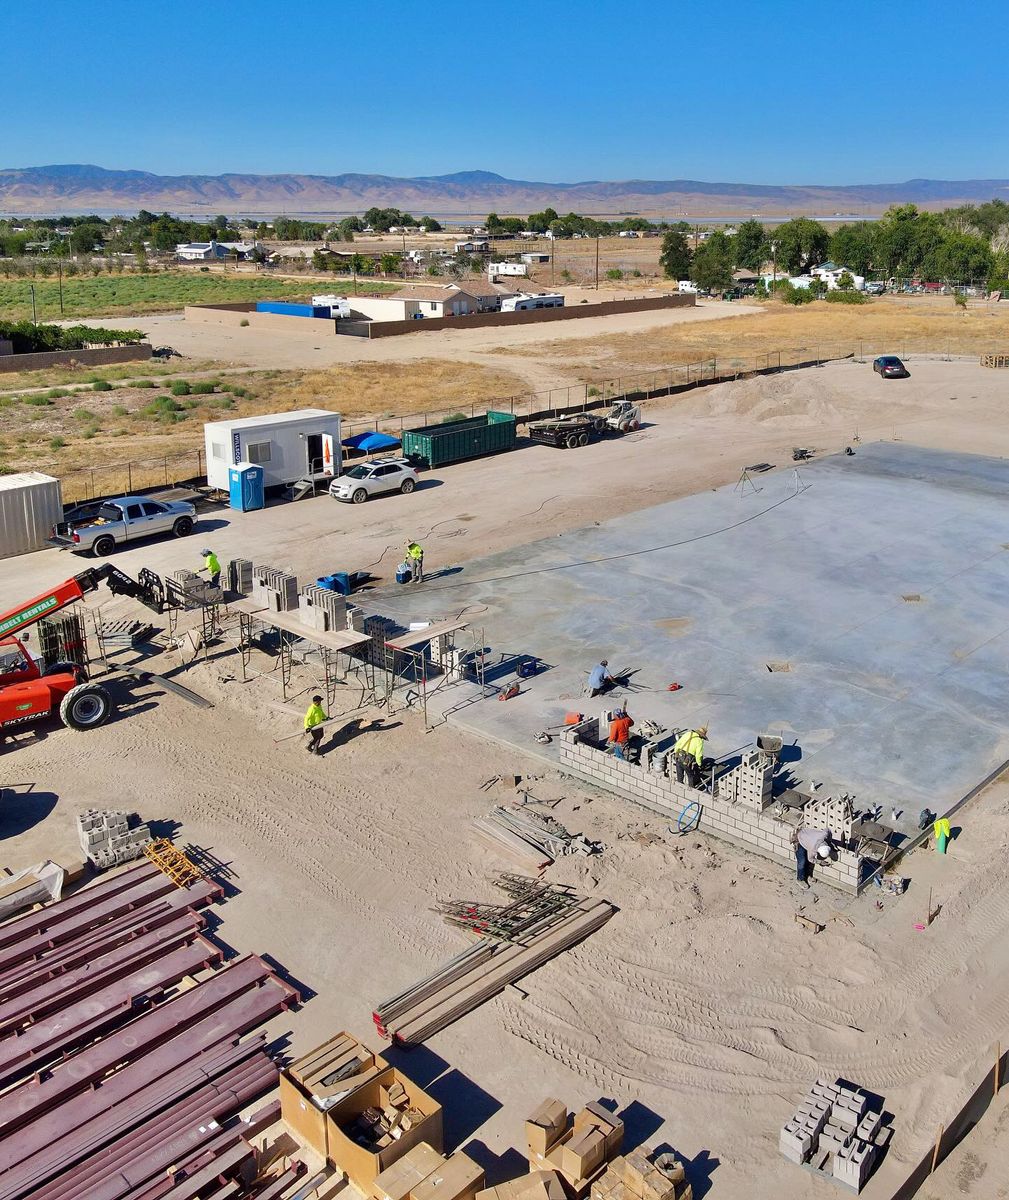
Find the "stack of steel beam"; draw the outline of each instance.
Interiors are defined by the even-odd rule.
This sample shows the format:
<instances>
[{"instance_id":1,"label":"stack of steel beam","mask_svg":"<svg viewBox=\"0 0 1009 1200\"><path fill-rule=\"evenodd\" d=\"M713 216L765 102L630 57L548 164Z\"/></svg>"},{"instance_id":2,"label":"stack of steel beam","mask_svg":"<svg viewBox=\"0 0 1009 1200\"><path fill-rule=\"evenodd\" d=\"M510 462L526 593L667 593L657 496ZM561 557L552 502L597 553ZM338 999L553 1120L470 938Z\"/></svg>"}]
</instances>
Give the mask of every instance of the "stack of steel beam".
<instances>
[{"instance_id":1,"label":"stack of steel beam","mask_svg":"<svg viewBox=\"0 0 1009 1200\"><path fill-rule=\"evenodd\" d=\"M0 1089L0 1200L187 1200L212 1196L277 1197L279 1176L259 1183L253 1136L278 1120L279 1104L269 1104L244 1120L241 1111L278 1084L279 1073L262 1033L249 1036L257 1026L298 1001L298 994L255 955L240 957L219 970L223 951L208 938L201 909L224 896L218 884L202 878L182 889L148 861L109 876L70 897L0 925ZM288 1171L286 1187L296 1179L301 1165Z\"/></svg>"}]
</instances>

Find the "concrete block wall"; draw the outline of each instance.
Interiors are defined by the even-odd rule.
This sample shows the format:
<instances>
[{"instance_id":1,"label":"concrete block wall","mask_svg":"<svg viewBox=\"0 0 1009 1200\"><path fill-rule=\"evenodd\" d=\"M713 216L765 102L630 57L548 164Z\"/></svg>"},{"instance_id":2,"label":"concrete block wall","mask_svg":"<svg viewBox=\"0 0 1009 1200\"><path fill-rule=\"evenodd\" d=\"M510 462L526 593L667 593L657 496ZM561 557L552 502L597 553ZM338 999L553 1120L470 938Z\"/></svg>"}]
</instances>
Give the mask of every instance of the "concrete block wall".
<instances>
[{"instance_id":1,"label":"concrete block wall","mask_svg":"<svg viewBox=\"0 0 1009 1200\"><path fill-rule=\"evenodd\" d=\"M560 767L676 821L689 803L700 805L699 829L794 869L795 861L792 837L794 826L770 812L692 789L645 767L618 759L591 743L599 739L600 723L598 718L592 718L562 731L559 744ZM824 864L816 863L814 877L851 894L857 894L860 861L856 853L839 849L836 860Z\"/></svg>"},{"instance_id":2,"label":"concrete block wall","mask_svg":"<svg viewBox=\"0 0 1009 1200\"><path fill-rule=\"evenodd\" d=\"M347 625L347 606L345 598L337 593L310 583L302 588L299 600L299 618L309 627L322 631L343 630Z\"/></svg>"},{"instance_id":3,"label":"concrete block wall","mask_svg":"<svg viewBox=\"0 0 1009 1200\"><path fill-rule=\"evenodd\" d=\"M757 751L752 751L743 756L742 762L734 769L718 779L716 785L716 796L728 803L738 803L759 812L764 811L772 802L773 759Z\"/></svg>"}]
</instances>

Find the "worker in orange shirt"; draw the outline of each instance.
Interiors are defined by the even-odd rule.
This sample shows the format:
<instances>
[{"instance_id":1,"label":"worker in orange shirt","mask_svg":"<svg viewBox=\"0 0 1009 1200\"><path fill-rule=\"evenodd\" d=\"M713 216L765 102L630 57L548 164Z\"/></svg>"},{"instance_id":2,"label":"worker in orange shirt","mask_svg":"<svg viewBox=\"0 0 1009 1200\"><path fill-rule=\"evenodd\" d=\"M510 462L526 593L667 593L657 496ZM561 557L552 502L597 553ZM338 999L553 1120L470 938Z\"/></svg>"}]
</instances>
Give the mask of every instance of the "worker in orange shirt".
<instances>
[{"instance_id":1,"label":"worker in orange shirt","mask_svg":"<svg viewBox=\"0 0 1009 1200\"><path fill-rule=\"evenodd\" d=\"M631 729L635 723L625 708L614 710L610 724L608 739L608 749L616 758L625 759Z\"/></svg>"}]
</instances>

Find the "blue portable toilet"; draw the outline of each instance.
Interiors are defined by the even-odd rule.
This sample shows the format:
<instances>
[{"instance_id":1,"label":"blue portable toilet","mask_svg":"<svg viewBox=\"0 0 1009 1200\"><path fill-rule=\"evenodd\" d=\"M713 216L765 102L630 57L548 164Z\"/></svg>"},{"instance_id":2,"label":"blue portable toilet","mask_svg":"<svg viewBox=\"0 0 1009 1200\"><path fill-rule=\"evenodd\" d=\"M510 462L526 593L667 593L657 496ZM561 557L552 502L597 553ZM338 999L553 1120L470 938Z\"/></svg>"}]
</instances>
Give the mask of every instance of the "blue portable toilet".
<instances>
[{"instance_id":1,"label":"blue portable toilet","mask_svg":"<svg viewBox=\"0 0 1009 1200\"><path fill-rule=\"evenodd\" d=\"M241 462L229 469L229 503L231 508L243 512L264 508L264 470L262 466L245 462Z\"/></svg>"}]
</instances>

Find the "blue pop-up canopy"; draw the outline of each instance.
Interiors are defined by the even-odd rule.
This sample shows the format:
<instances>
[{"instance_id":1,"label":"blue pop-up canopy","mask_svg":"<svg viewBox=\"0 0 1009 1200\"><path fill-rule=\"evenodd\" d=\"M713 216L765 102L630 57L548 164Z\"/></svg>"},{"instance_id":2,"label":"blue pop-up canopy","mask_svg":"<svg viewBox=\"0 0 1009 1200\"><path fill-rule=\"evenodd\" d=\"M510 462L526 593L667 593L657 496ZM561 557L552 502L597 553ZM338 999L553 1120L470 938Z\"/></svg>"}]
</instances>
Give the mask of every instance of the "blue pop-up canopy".
<instances>
[{"instance_id":1,"label":"blue pop-up canopy","mask_svg":"<svg viewBox=\"0 0 1009 1200\"><path fill-rule=\"evenodd\" d=\"M366 453L370 453L398 448L401 444L399 439L379 432L373 431L355 435L342 440L343 445Z\"/></svg>"}]
</instances>

